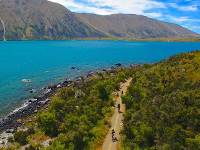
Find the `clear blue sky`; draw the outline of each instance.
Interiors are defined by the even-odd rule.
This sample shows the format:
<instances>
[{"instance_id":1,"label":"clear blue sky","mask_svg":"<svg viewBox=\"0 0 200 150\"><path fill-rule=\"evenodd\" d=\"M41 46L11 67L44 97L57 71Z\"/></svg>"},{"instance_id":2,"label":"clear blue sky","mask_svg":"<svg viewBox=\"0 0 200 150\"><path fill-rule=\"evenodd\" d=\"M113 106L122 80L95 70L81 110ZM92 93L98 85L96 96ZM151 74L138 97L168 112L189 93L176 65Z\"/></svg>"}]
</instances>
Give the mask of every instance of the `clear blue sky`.
<instances>
[{"instance_id":1,"label":"clear blue sky","mask_svg":"<svg viewBox=\"0 0 200 150\"><path fill-rule=\"evenodd\" d=\"M98 14L104 15L117 13L132 14L144 15L153 18L161 20L178 24L188 28L198 33L200 33L200 0L49 0L51 1L59 3L63 5L72 11L75 12L93 13Z\"/></svg>"}]
</instances>

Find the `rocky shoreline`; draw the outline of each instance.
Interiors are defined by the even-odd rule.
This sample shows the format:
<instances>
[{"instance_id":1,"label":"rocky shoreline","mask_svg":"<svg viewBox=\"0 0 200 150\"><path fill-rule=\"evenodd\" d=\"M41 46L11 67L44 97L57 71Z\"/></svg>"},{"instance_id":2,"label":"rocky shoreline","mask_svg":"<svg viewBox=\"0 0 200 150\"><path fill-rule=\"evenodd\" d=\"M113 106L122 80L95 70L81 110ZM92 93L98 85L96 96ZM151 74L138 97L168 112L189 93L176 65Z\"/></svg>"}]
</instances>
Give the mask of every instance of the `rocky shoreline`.
<instances>
[{"instance_id":1,"label":"rocky shoreline","mask_svg":"<svg viewBox=\"0 0 200 150\"><path fill-rule=\"evenodd\" d=\"M80 76L72 80L65 79L63 82L53 85L42 88L41 93L39 96L29 99L20 107L16 109L9 114L4 118L0 120L0 148L4 147L9 145L9 138L13 137L14 133L19 130L21 130L24 124L24 118L26 121L26 117L27 117L36 113L40 110L47 108L49 103L52 100L49 98L55 94L58 89L71 86L79 86L82 81L84 80L86 81L99 74L100 73L109 73L113 74L116 73L116 69L121 68L123 68L122 64L118 63L116 64L110 68L100 70L92 71L86 74L87 75ZM138 65L131 65L128 67L132 68ZM73 66L72 70L76 69Z\"/></svg>"},{"instance_id":2,"label":"rocky shoreline","mask_svg":"<svg viewBox=\"0 0 200 150\"><path fill-rule=\"evenodd\" d=\"M114 70L122 65L118 63L119 64L115 64L115 67L111 67L110 69L104 69L100 71L90 72L86 75L85 76L81 76L72 81L67 79L60 83L50 86L45 87L41 90L43 90L42 94L37 97L31 98L33 99L28 99L22 106L16 109L6 116L5 118L1 119L0 120L0 133L5 132L6 132L10 133L11 131L13 132L17 130L17 128L23 125L23 122L20 120L32 114L37 113L38 110L46 106L47 106L50 101L50 97L54 95L57 89L74 85L78 85L81 81L82 83L82 79L88 79L93 76L101 72L110 72L110 73L114 72Z\"/></svg>"},{"instance_id":3,"label":"rocky shoreline","mask_svg":"<svg viewBox=\"0 0 200 150\"><path fill-rule=\"evenodd\" d=\"M85 76L81 76L72 81L67 79L60 83L50 86L44 87L42 90L42 94L37 97L30 99L27 100L21 107L17 108L5 117L6 118L0 119L0 149L5 146L7 146L10 137L13 137L13 134L24 124L22 120L23 119L33 114L39 112L37 111L43 109L48 106L49 102L51 101L50 97L54 95L58 89L65 87L74 86L79 85L83 78L84 79L88 79L91 77L96 75L96 74L100 72L98 71L94 72L91 72L89 73ZM109 70L103 70L104 72Z\"/></svg>"},{"instance_id":4,"label":"rocky shoreline","mask_svg":"<svg viewBox=\"0 0 200 150\"><path fill-rule=\"evenodd\" d=\"M4 118L0 120L0 132L1 132L12 129L14 130L18 127L22 125L23 124L19 122L21 121L17 121L27 116L37 112L38 110L46 105L47 105L50 100L49 97L53 95L58 88L61 88L69 85L73 82L71 81L67 81L67 80L63 82L56 85L50 86L43 88L44 91L42 95L39 96L28 100L20 107L16 109L9 114Z\"/></svg>"}]
</instances>

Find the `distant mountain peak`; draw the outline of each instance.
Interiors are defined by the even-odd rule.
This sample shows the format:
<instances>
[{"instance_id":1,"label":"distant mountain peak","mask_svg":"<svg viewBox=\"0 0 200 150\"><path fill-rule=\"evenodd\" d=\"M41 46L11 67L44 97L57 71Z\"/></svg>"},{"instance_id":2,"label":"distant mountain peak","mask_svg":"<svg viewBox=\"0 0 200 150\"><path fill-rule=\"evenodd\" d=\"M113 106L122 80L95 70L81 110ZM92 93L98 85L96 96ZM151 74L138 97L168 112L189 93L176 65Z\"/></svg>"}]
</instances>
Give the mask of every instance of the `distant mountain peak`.
<instances>
[{"instance_id":1,"label":"distant mountain peak","mask_svg":"<svg viewBox=\"0 0 200 150\"><path fill-rule=\"evenodd\" d=\"M149 18L144 16L128 14L114 14L105 16L101 15L73 13L61 5L56 3L50 2L46 0L1 0L0 5L0 17L3 22L5 26L5 30L2 23L0 23L0 39L4 39L4 32L6 30L5 36L7 40L40 39L61 39L84 38L100 38L104 37L137 38L155 38L180 37L178 38L187 37L194 37L198 35L187 29L177 25L163 22Z\"/></svg>"},{"instance_id":2,"label":"distant mountain peak","mask_svg":"<svg viewBox=\"0 0 200 150\"><path fill-rule=\"evenodd\" d=\"M80 14L76 14L82 21L91 25L97 29L104 32L109 33L110 36L118 37L135 38L177 38L194 37L198 36L197 34L185 28L175 24L160 21L140 15L130 14L120 14L104 15L86 14L82 14L78 13Z\"/></svg>"}]
</instances>

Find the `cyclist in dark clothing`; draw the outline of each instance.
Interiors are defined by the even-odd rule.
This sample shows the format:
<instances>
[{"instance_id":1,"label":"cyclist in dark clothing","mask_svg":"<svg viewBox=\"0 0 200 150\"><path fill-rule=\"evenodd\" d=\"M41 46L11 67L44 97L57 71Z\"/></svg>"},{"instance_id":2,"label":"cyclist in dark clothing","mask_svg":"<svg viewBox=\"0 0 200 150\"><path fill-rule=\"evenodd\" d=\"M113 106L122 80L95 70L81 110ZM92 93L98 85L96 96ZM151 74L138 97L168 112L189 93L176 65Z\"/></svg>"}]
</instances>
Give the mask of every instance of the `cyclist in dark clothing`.
<instances>
[{"instance_id":1,"label":"cyclist in dark clothing","mask_svg":"<svg viewBox=\"0 0 200 150\"><path fill-rule=\"evenodd\" d=\"M112 141L115 142L117 141L117 138L115 136L115 132L113 128L112 130Z\"/></svg>"},{"instance_id":2,"label":"cyclist in dark clothing","mask_svg":"<svg viewBox=\"0 0 200 150\"><path fill-rule=\"evenodd\" d=\"M120 112L120 104L118 104L118 112Z\"/></svg>"},{"instance_id":3,"label":"cyclist in dark clothing","mask_svg":"<svg viewBox=\"0 0 200 150\"><path fill-rule=\"evenodd\" d=\"M115 132L113 128L112 130L112 134L115 134Z\"/></svg>"},{"instance_id":4,"label":"cyclist in dark clothing","mask_svg":"<svg viewBox=\"0 0 200 150\"><path fill-rule=\"evenodd\" d=\"M114 139L115 133L114 129L112 129L112 141Z\"/></svg>"}]
</instances>

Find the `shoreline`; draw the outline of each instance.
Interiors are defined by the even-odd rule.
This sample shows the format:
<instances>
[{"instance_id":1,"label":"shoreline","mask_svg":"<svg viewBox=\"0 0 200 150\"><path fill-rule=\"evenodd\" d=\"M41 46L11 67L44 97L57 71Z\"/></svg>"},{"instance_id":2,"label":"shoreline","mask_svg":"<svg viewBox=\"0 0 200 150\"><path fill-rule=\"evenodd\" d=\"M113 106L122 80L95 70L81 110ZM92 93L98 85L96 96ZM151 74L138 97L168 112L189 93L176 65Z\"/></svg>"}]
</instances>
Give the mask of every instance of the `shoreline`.
<instances>
[{"instance_id":1,"label":"shoreline","mask_svg":"<svg viewBox=\"0 0 200 150\"><path fill-rule=\"evenodd\" d=\"M42 40L34 39L27 39L11 40L5 40L9 42L10 41L28 41L26 42L31 41L77 41L75 40L80 41L105 41L103 40L110 41L122 41L139 42L200 42L200 36L197 37L195 37L189 38L191 37L180 38L176 37L172 38L163 38L165 37L161 38L119 38L111 37L105 38L107 37L103 38L75 38L53 39L40 39ZM6 42L2 40L2 41L0 40L0 42Z\"/></svg>"},{"instance_id":2,"label":"shoreline","mask_svg":"<svg viewBox=\"0 0 200 150\"><path fill-rule=\"evenodd\" d=\"M121 67L126 68L126 66L122 66L122 64L118 63L113 66L109 68L105 69L95 70L97 71L91 71L84 75L78 77L73 80L70 80L66 79L62 82L49 86L43 87L42 90L42 94L39 95L35 97L27 99L20 107L18 107L12 111L7 115L4 117L0 118L0 137L3 132L9 133L17 130L17 128L23 125L23 122L21 120L28 116L38 112L40 110L48 106L49 102L51 101L50 97L54 95L58 89L65 88L63 87L75 86L79 84L82 80L82 79L87 80L101 72L104 72L111 73L117 69ZM137 66L135 64L130 64L129 67Z\"/></svg>"},{"instance_id":3,"label":"shoreline","mask_svg":"<svg viewBox=\"0 0 200 150\"><path fill-rule=\"evenodd\" d=\"M37 112L38 110L46 105L47 105L50 100L49 97L50 97L55 93L57 89L62 88L69 85L69 84L73 82L71 81L66 80L61 83L56 84L51 86L44 87L44 92L40 95L36 96L38 97L31 98L27 100L19 107L18 107L12 111L7 115L6 116L1 118L0 121L0 133L2 133L4 131L12 129L14 130L18 127L22 125L21 123L16 120L18 120L28 116L32 114ZM58 86L59 84L60 86L60 87Z\"/></svg>"}]
</instances>

